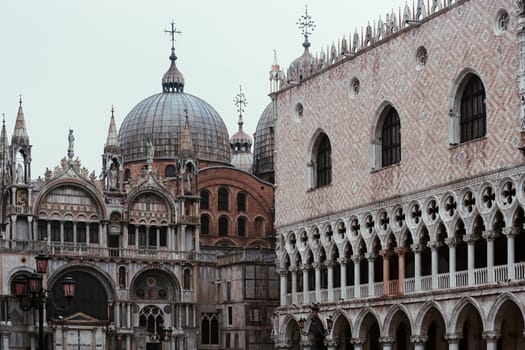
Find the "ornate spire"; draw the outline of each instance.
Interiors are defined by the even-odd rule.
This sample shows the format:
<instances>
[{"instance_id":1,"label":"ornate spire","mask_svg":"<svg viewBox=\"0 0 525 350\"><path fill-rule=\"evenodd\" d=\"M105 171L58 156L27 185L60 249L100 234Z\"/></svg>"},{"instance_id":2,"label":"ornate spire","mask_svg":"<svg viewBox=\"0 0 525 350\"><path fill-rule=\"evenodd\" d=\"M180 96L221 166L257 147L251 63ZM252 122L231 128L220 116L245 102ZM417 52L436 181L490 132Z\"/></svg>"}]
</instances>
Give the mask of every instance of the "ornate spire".
<instances>
[{"instance_id":1,"label":"ornate spire","mask_svg":"<svg viewBox=\"0 0 525 350\"><path fill-rule=\"evenodd\" d=\"M242 87L240 84L239 88L239 92L236 96L234 100L234 104L235 104L237 108L237 112L239 113L239 119L238 123L239 127L239 131L242 131L243 122L242 118L242 114L244 111L245 106L246 108L247 102L246 97L242 91Z\"/></svg>"},{"instance_id":2,"label":"ornate spire","mask_svg":"<svg viewBox=\"0 0 525 350\"><path fill-rule=\"evenodd\" d=\"M29 145L29 137L26 128L25 123L25 119L23 110L22 105L22 96L20 95L18 111L14 130L11 141L12 144L25 145Z\"/></svg>"},{"instance_id":3,"label":"ornate spire","mask_svg":"<svg viewBox=\"0 0 525 350\"><path fill-rule=\"evenodd\" d=\"M174 22L171 22L171 30L165 30L165 32L170 34L171 38L172 45L171 50L171 54L169 58L171 62L170 66L167 72L163 75L162 82L163 92L183 92L184 86L184 78L182 74L176 66L175 61L177 60L177 56L175 54L174 41L175 43L175 34L181 34L181 31L176 30Z\"/></svg>"},{"instance_id":4,"label":"ornate spire","mask_svg":"<svg viewBox=\"0 0 525 350\"><path fill-rule=\"evenodd\" d=\"M107 139L106 142L104 149L104 153L111 153L116 154L120 153L120 149L118 141L118 134L117 134L115 122L114 117L114 108L112 105L111 111L111 115L110 122Z\"/></svg>"},{"instance_id":5,"label":"ornate spire","mask_svg":"<svg viewBox=\"0 0 525 350\"><path fill-rule=\"evenodd\" d=\"M4 186L10 183L10 163L9 146L7 134L5 124L5 114L2 114L3 117L2 122L2 128L0 136L0 177L1 185Z\"/></svg>"},{"instance_id":6,"label":"ornate spire","mask_svg":"<svg viewBox=\"0 0 525 350\"><path fill-rule=\"evenodd\" d=\"M307 5L305 5L305 14L300 17L297 23L301 32L305 39L303 45L304 46L306 51L310 45L309 41L308 40L309 37L312 33L316 26L310 15L308 13L307 9Z\"/></svg>"},{"instance_id":7,"label":"ornate spire","mask_svg":"<svg viewBox=\"0 0 525 350\"><path fill-rule=\"evenodd\" d=\"M189 119L187 111L187 109L185 109L185 123L182 136L180 147L180 156L184 158L193 158L194 156L194 151L192 139L190 129Z\"/></svg>"},{"instance_id":8,"label":"ornate spire","mask_svg":"<svg viewBox=\"0 0 525 350\"><path fill-rule=\"evenodd\" d=\"M280 66L277 61L276 50L273 50L274 54L274 59L269 73L270 77L269 76L270 84L270 92L272 93L278 91L282 82L284 78L284 74L280 68Z\"/></svg>"}]
</instances>

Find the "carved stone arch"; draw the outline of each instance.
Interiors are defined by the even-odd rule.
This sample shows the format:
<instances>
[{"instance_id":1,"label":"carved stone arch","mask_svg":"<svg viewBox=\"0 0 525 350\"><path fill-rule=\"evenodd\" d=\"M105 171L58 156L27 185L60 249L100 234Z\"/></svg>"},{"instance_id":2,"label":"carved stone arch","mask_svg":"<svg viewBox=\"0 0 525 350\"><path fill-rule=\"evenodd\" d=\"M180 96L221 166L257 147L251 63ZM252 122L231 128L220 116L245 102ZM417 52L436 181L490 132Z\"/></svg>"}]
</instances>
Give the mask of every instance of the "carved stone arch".
<instances>
[{"instance_id":1,"label":"carved stone arch","mask_svg":"<svg viewBox=\"0 0 525 350\"><path fill-rule=\"evenodd\" d=\"M309 230L306 228L300 228L300 229L296 231L298 232L297 237L297 250L301 251L301 252L306 250L309 246Z\"/></svg>"},{"instance_id":2,"label":"carved stone arch","mask_svg":"<svg viewBox=\"0 0 525 350\"><path fill-rule=\"evenodd\" d=\"M486 326L488 331L493 331L501 329L501 317L500 312L502 307L508 302L514 303L520 312L522 323L525 323L525 308L523 304L513 293L506 292L499 295L494 303L491 308L487 318Z\"/></svg>"},{"instance_id":3,"label":"carved stone arch","mask_svg":"<svg viewBox=\"0 0 525 350\"><path fill-rule=\"evenodd\" d=\"M338 218L333 224L333 235L335 242L339 244L347 239L348 229L347 221L343 218Z\"/></svg>"},{"instance_id":4,"label":"carved stone arch","mask_svg":"<svg viewBox=\"0 0 525 350\"><path fill-rule=\"evenodd\" d=\"M166 192L156 187L149 187L145 188L139 187L136 191L131 191L124 205L123 210L124 219L130 220L131 215L130 215L132 208L133 204L143 195L154 195L161 198L166 204L168 211L168 219L171 224L175 218L175 205L171 196Z\"/></svg>"},{"instance_id":5,"label":"carved stone arch","mask_svg":"<svg viewBox=\"0 0 525 350\"><path fill-rule=\"evenodd\" d=\"M506 216L504 216L506 223L506 227L513 227L517 226L521 227L518 222L519 221L523 220L523 215L525 214L525 210L520 206L517 206L515 210L511 212L508 213L512 215L513 216L508 216L504 214Z\"/></svg>"},{"instance_id":6,"label":"carved stone arch","mask_svg":"<svg viewBox=\"0 0 525 350\"><path fill-rule=\"evenodd\" d=\"M386 337L390 336L394 336L395 332L395 328L393 329L394 325L396 327L395 318L398 313L402 313L408 319L409 323L409 327L412 334L414 334L414 323L410 314L406 307L401 304L395 304L390 307L387 313L384 320L383 327L381 334Z\"/></svg>"},{"instance_id":7,"label":"carved stone arch","mask_svg":"<svg viewBox=\"0 0 525 350\"><path fill-rule=\"evenodd\" d=\"M498 210L493 211L489 216L488 215L486 220L488 223L488 225L486 224L487 231L488 230L498 231L505 226L505 217L502 211Z\"/></svg>"},{"instance_id":8,"label":"carved stone arch","mask_svg":"<svg viewBox=\"0 0 525 350\"><path fill-rule=\"evenodd\" d=\"M229 247L237 247L237 244L232 240L227 238L223 238L218 240L217 240L214 245L216 246Z\"/></svg>"},{"instance_id":9,"label":"carved stone arch","mask_svg":"<svg viewBox=\"0 0 525 350\"><path fill-rule=\"evenodd\" d=\"M379 326L380 328L381 323L381 319L375 309L369 307L365 307L363 308L362 308L356 319L354 323L354 327L355 333L354 337L364 337L366 336L365 331L366 333L366 329L363 329L363 323L369 314L370 316L374 318Z\"/></svg>"},{"instance_id":10,"label":"carved stone arch","mask_svg":"<svg viewBox=\"0 0 525 350\"><path fill-rule=\"evenodd\" d=\"M321 225L322 229L320 233L321 235L321 240L323 245L327 246L333 243L334 239L334 229L335 229L331 222L327 222Z\"/></svg>"},{"instance_id":11,"label":"carved stone arch","mask_svg":"<svg viewBox=\"0 0 525 350\"><path fill-rule=\"evenodd\" d=\"M420 244L424 234L426 233L428 236L430 242L430 231L427 226L427 225L423 223L416 228L414 232L412 232L412 236L414 244Z\"/></svg>"},{"instance_id":12,"label":"carved stone arch","mask_svg":"<svg viewBox=\"0 0 525 350\"><path fill-rule=\"evenodd\" d=\"M334 313L332 316L333 322L333 328L331 334L332 338L336 337L337 338L341 338L342 335L346 336L349 339L354 332L351 320L349 319L343 311L338 309ZM349 330L349 334L340 334L346 330Z\"/></svg>"},{"instance_id":13,"label":"carved stone arch","mask_svg":"<svg viewBox=\"0 0 525 350\"><path fill-rule=\"evenodd\" d=\"M318 225L313 225L311 226L309 231L308 232L308 243L311 248L315 250L321 245L321 232L322 232Z\"/></svg>"},{"instance_id":14,"label":"carved stone arch","mask_svg":"<svg viewBox=\"0 0 525 350\"><path fill-rule=\"evenodd\" d=\"M48 195L59 188L64 187L73 187L84 193L93 199L95 205L96 205L99 217L98 220L104 220L108 215L104 201L99 192L93 185L86 181L72 178L65 178L57 179L45 185L35 199L33 207L33 215L37 216L41 211L40 207L45 199L47 199Z\"/></svg>"},{"instance_id":15,"label":"carved stone arch","mask_svg":"<svg viewBox=\"0 0 525 350\"><path fill-rule=\"evenodd\" d=\"M496 201L498 208L504 211L511 210L515 209L518 204L519 206L518 198L518 194L519 188L515 180L509 177L505 177L498 182L496 189Z\"/></svg>"},{"instance_id":16,"label":"carved stone arch","mask_svg":"<svg viewBox=\"0 0 525 350\"><path fill-rule=\"evenodd\" d=\"M256 239L251 241L247 244L248 249L249 248L271 248L270 243L262 239Z\"/></svg>"},{"instance_id":17,"label":"carved stone arch","mask_svg":"<svg viewBox=\"0 0 525 350\"><path fill-rule=\"evenodd\" d=\"M471 297L463 297L458 301L453 309L449 322L447 326L448 331L452 333L461 333L461 329L458 329L458 323L466 307L470 305L475 309L479 316L482 324L482 329L486 329L486 319L483 314L482 309L476 301Z\"/></svg>"},{"instance_id":18,"label":"carved stone arch","mask_svg":"<svg viewBox=\"0 0 525 350\"><path fill-rule=\"evenodd\" d=\"M61 283L61 280L57 280L60 275L67 274L67 272L73 270L88 273L98 279L104 287L107 295L112 297L112 300L116 300L117 296L117 288L116 290L117 283L114 282L112 276L94 264L88 263L81 264L83 265L67 264L63 265L56 269L48 278L48 284L50 287L57 283Z\"/></svg>"},{"instance_id":19,"label":"carved stone arch","mask_svg":"<svg viewBox=\"0 0 525 350\"><path fill-rule=\"evenodd\" d=\"M367 245L366 243L367 252L371 253L371 251L372 253L375 247L378 251L382 249L383 245L383 244L380 238L377 234L374 233L370 238L371 239L366 240Z\"/></svg>"},{"instance_id":20,"label":"carved stone arch","mask_svg":"<svg viewBox=\"0 0 525 350\"><path fill-rule=\"evenodd\" d=\"M13 268L7 272L8 279L8 283L3 283L3 287L2 294L5 295L11 295L11 286L15 277L19 275L28 275L28 276L33 273L35 273L35 270L27 266L18 266Z\"/></svg>"},{"instance_id":21,"label":"carved stone arch","mask_svg":"<svg viewBox=\"0 0 525 350\"><path fill-rule=\"evenodd\" d=\"M133 298L132 294L134 289L137 285L137 281L141 278L148 273L157 273L166 276L167 281L170 283L173 290L174 295L169 299L172 301L180 301L182 294L182 288L183 286L181 282L174 272L167 268L163 266L159 265L154 265L145 267L136 272L130 280L129 284L130 294L130 298ZM182 278L182 268L178 271Z\"/></svg>"},{"instance_id":22,"label":"carved stone arch","mask_svg":"<svg viewBox=\"0 0 525 350\"><path fill-rule=\"evenodd\" d=\"M282 340L288 340L288 333L290 325L296 324L294 325L298 327L298 321L293 315L289 314L287 315L286 315L281 324L279 334L283 334L286 338Z\"/></svg>"},{"instance_id":23,"label":"carved stone arch","mask_svg":"<svg viewBox=\"0 0 525 350\"><path fill-rule=\"evenodd\" d=\"M413 329L414 334L422 335L426 335L426 329L428 329L428 316L431 311L435 309L443 321L445 326L446 327L449 321L445 318L445 314L439 304L432 300L427 300L419 310L418 314L416 316L414 324ZM447 333L447 329L445 328L445 334Z\"/></svg>"}]
</instances>

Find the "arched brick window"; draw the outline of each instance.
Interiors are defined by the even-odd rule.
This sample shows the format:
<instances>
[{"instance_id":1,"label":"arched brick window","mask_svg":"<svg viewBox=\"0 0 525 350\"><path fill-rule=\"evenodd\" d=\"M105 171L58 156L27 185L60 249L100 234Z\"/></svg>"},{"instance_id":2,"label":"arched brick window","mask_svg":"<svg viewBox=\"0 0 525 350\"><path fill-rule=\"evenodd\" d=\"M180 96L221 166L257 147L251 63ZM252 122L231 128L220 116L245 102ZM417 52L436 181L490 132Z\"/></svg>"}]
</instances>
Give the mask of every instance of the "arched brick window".
<instances>
[{"instance_id":1,"label":"arched brick window","mask_svg":"<svg viewBox=\"0 0 525 350\"><path fill-rule=\"evenodd\" d=\"M237 220L237 232L238 236L245 236L246 234L246 219L243 217L239 217Z\"/></svg>"},{"instance_id":2,"label":"arched brick window","mask_svg":"<svg viewBox=\"0 0 525 350\"><path fill-rule=\"evenodd\" d=\"M224 188L220 188L218 192L218 209L221 210L228 210L229 204L229 195L228 190L227 190Z\"/></svg>"},{"instance_id":3,"label":"arched brick window","mask_svg":"<svg viewBox=\"0 0 525 350\"><path fill-rule=\"evenodd\" d=\"M228 236L228 228L229 224L228 219L226 216L223 216L219 218L219 236Z\"/></svg>"},{"instance_id":4,"label":"arched brick window","mask_svg":"<svg viewBox=\"0 0 525 350\"><path fill-rule=\"evenodd\" d=\"M210 195L209 191L205 190L203 190L201 191L200 202L200 209L209 209L209 199Z\"/></svg>"},{"instance_id":5,"label":"arched brick window","mask_svg":"<svg viewBox=\"0 0 525 350\"><path fill-rule=\"evenodd\" d=\"M201 215L201 229L200 233L205 235L209 234L210 224L210 219L208 215Z\"/></svg>"}]
</instances>

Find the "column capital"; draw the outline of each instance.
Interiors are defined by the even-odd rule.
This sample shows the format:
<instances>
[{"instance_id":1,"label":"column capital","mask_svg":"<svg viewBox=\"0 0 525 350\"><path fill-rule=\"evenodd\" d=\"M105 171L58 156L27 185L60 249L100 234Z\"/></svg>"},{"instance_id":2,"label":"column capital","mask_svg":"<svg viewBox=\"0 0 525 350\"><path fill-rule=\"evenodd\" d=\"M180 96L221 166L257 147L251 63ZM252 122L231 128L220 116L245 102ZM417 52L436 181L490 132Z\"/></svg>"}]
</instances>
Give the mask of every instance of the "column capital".
<instances>
[{"instance_id":1,"label":"column capital","mask_svg":"<svg viewBox=\"0 0 525 350\"><path fill-rule=\"evenodd\" d=\"M352 338L350 341L351 344L356 345L362 345L366 343L366 337L360 337L356 338Z\"/></svg>"},{"instance_id":2,"label":"column capital","mask_svg":"<svg viewBox=\"0 0 525 350\"><path fill-rule=\"evenodd\" d=\"M374 261L377 257L377 254L373 252L369 253L365 253L365 258L370 261Z\"/></svg>"},{"instance_id":3,"label":"column capital","mask_svg":"<svg viewBox=\"0 0 525 350\"><path fill-rule=\"evenodd\" d=\"M343 258L338 258L337 261L340 265L343 265L348 263L348 259L345 257L341 257Z\"/></svg>"},{"instance_id":4,"label":"column capital","mask_svg":"<svg viewBox=\"0 0 525 350\"><path fill-rule=\"evenodd\" d=\"M413 244L412 243L411 248L414 253L421 253L424 249L424 248L423 244Z\"/></svg>"},{"instance_id":5,"label":"column capital","mask_svg":"<svg viewBox=\"0 0 525 350\"><path fill-rule=\"evenodd\" d=\"M287 276L288 272L289 271L285 268L281 269L278 270L278 275L282 277L283 276Z\"/></svg>"},{"instance_id":6,"label":"column capital","mask_svg":"<svg viewBox=\"0 0 525 350\"><path fill-rule=\"evenodd\" d=\"M445 239L445 243L449 248L451 247L455 247L457 246L459 242L457 238L453 237L449 238L447 238Z\"/></svg>"},{"instance_id":7,"label":"column capital","mask_svg":"<svg viewBox=\"0 0 525 350\"><path fill-rule=\"evenodd\" d=\"M324 342L327 347L330 347L335 348L339 345L339 341L335 339L326 339L325 342Z\"/></svg>"},{"instance_id":8,"label":"column capital","mask_svg":"<svg viewBox=\"0 0 525 350\"><path fill-rule=\"evenodd\" d=\"M352 257L351 258L354 263L355 264L359 264L360 262L363 258L361 255L352 255Z\"/></svg>"},{"instance_id":9,"label":"column capital","mask_svg":"<svg viewBox=\"0 0 525 350\"><path fill-rule=\"evenodd\" d=\"M291 266L288 268L289 272L297 272L298 268L295 266Z\"/></svg>"},{"instance_id":10,"label":"column capital","mask_svg":"<svg viewBox=\"0 0 525 350\"><path fill-rule=\"evenodd\" d=\"M493 231L491 230L489 231L483 231L482 234L482 238L483 238L488 241L493 240L499 236L499 233L497 231Z\"/></svg>"},{"instance_id":11,"label":"column capital","mask_svg":"<svg viewBox=\"0 0 525 350\"><path fill-rule=\"evenodd\" d=\"M384 249L379 252L379 255L384 258L388 258L394 254L394 253L393 249Z\"/></svg>"},{"instance_id":12,"label":"column capital","mask_svg":"<svg viewBox=\"0 0 525 350\"><path fill-rule=\"evenodd\" d=\"M502 229L502 233L506 236L508 237L510 236L514 236L518 234L519 232L519 228L517 227L505 227Z\"/></svg>"},{"instance_id":13,"label":"column capital","mask_svg":"<svg viewBox=\"0 0 525 350\"><path fill-rule=\"evenodd\" d=\"M437 249L441 247L442 245L442 243L438 241L430 241L428 242L427 243L427 247L431 249ZM447 240L444 242L448 244Z\"/></svg>"},{"instance_id":14,"label":"column capital","mask_svg":"<svg viewBox=\"0 0 525 350\"><path fill-rule=\"evenodd\" d=\"M280 340L275 342L275 347L278 349L289 349L292 345L291 341L288 341Z\"/></svg>"},{"instance_id":15,"label":"column capital","mask_svg":"<svg viewBox=\"0 0 525 350\"><path fill-rule=\"evenodd\" d=\"M501 332L497 331L485 331L487 332L483 332L482 337L487 343L494 343L498 341L498 340L501 336L502 335Z\"/></svg>"},{"instance_id":16,"label":"column capital","mask_svg":"<svg viewBox=\"0 0 525 350\"><path fill-rule=\"evenodd\" d=\"M327 261L329 262L325 262L325 266L328 268L333 268L336 264L336 262L332 261Z\"/></svg>"},{"instance_id":17,"label":"column capital","mask_svg":"<svg viewBox=\"0 0 525 350\"><path fill-rule=\"evenodd\" d=\"M311 264L301 264L300 267L301 270L308 270L312 267Z\"/></svg>"},{"instance_id":18,"label":"column capital","mask_svg":"<svg viewBox=\"0 0 525 350\"><path fill-rule=\"evenodd\" d=\"M399 247L397 247L394 249L395 253L399 256L400 255L404 255L408 252L408 248L403 246Z\"/></svg>"},{"instance_id":19,"label":"column capital","mask_svg":"<svg viewBox=\"0 0 525 350\"><path fill-rule=\"evenodd\" d=\"M395 343L395 339L394 337L386 336L385 337L381 337L378 339L380 344L387 345L393 345Z\"/></svg>"},{"instance_id":20,"label":"column capital","mask_svg":"<svg viewBox=\"0 0 525 350\"><path fill-rule=\"evenodd\" d=\"M322 264L320 263L322 262L317 261L313 263L312 266L313 268L317 270L318 269L320 269Z\"/></svg>"},{"instance_id":21,"label":"column capital","mask_svg":"<svg viewBox=\"0 0 525 350\"><path fill-rule=\"evenodd\" d=\"M472 245L480 238L473 234L465 234L462 238L463 242L468 243L466 244Z\"/></svg>"},{"instance_id":22,"label":"column capital","mask_svg":"<svg viewBox=\"0 0 525 350\"><path fill-rule=\"evenodd\" d=\"M410 338L410 340L412 343L421 345L425 344L428 340L428 336L420 335L412 335Z\"/></svg>"},{"instance_id":23,"label":"column capital","mask_svg":"<svg viewBox=\"0 0 525 350\"><path fill-rule=\"evenodd\" d=\"M453 333L455 334L446 334L444 338L450 344L457 344L462 339L462 335L458 333Z\"/></svg>"},{"instance_id":24,"label":"column capital","mask_svg":"<svg viewBox=\"0 0 525 350\"><path fill-rule=\"evenodd\" d=\"M304 338L300 340L300 345L305 346L311 346L313 345L313 341L312 340L307 338L308 339L304 339Z\"/></svg>"}]
</instances>

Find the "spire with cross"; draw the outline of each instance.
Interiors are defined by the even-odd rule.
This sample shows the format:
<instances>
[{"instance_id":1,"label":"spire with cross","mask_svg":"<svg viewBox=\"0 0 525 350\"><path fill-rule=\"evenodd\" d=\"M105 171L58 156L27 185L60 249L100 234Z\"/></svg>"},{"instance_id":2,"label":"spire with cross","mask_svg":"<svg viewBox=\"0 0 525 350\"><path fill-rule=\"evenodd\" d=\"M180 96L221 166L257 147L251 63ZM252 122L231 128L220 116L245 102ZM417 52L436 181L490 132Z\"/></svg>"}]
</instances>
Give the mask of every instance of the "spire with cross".
<instances>
[{"instance_id":1,"label":"spire with cross","mask_svg":"<svg viewBox=\"0 0 525 350\"><path fill-rule=\"evenodd\" d=\"M308 14L307 5L305 5L305 14L301 16L297 22L297 26L298 25L301 32L305 39L305 43L309 42L308 41L308 38L312 33L316 26L310 15Z\"/></svg>"},{"instance_id":2,"label":"spire with cross","mask_svg":"<svg viewBox=\"0 0 525 350\"><path fill-rule=\"evenodd\" d=\"M175 54L175 49L174 45L175 39L175 34L181 34L182 32L176 29L174 21L171 21L171 30L164 30L165 33L170 33L172 45L171 50L171 54L169 58L171 62L170 68L168 70L164 75L162 79L163 92L183 92L184 84L184 80L183 76L176 66L175 61L177 60L177 56Z\"/></svg>"},{"instance_id":3,"label":"spire with cross","mask_svg":"<svg viewBox=\"0 0 525 350\"><path fill-rule=\"evenodd\" d=\"M245 106L246 108L247 102L246 97L242 91L242 87L240 84L239 88L239 92L235 97L234 101L236 108L237 106L237 111L241 116L244 111Z\"/></svg>"},{"instance_id":4,"label":"spire with cross","mask_svg":"<svg viewBox=\"0 0 525 350\"><path fill-rule=\"evenodd\" d=\"M172 21L171 24L171 29L169 30L164 30L165 33L169 33L171 37L172 46L171 48L173 59L176 59L175 52L174 44L175 40L175 34L181 34L182 32L176 29L174 21ZM169 58L172 59L172 57Z\"/></svg>"}]
</instances>

